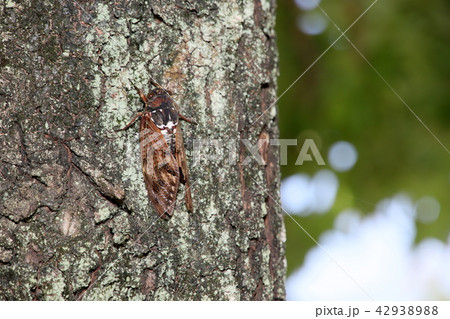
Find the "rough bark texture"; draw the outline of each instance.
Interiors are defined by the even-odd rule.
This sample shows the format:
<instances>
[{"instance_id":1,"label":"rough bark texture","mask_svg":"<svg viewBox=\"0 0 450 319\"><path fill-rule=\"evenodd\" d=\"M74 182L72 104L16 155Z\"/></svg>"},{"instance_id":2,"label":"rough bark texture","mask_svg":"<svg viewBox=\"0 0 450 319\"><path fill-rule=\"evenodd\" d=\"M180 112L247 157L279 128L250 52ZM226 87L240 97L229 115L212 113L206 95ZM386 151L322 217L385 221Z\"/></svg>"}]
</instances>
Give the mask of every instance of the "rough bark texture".
<instances>
[{"instance_id":1,"label":"rough bark texture","mask_svg":"<svg viewBox=\"0 0 450 319\"><path fill-rule=\"evenodd\" d=\"M0 5L0 126L0 299L15 300L284 300L284 227L278 202L279 176L277 149L269 146L269 140L278 137L275 107L265 112L276 99L277 55L274 31L275 5L273 0L236 1L80 1L25 1L3 0ZM114 129L125 125L142 106L130 80L147 91L150 76L174 93L183 113L199 122L198 126L183 125L193 189L194 213L188 214L183 203L183 186L179 190L177 207L170 221L158 219L147 198L140 165L137 125L122 133L110 133ZM204 154L215 154L216 159L194 161L193 144L198 139L216 141L203 147ZM259 166L241 139L249 139L249 145L257 145L264 164ZM224 141L226 148L216 147Z\"/></svg>"}]
</instances>

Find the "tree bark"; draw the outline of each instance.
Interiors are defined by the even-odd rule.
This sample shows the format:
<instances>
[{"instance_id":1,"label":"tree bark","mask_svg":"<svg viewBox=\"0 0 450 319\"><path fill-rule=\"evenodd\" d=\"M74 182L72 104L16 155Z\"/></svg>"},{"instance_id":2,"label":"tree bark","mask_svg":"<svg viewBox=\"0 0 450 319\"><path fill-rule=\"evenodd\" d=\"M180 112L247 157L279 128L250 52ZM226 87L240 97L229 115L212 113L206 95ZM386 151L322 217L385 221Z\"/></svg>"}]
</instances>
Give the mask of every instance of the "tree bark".
<instances>
[{"instance_id":1,"label":"tree bark","mask_svg":"<svg viewBox=\"0 0 450 319\"><path fill-rule=\"evenodd\" d=\"M284 285L285 272L284 229L279 200L280 175L277 148L270 145L270 140L278 137L275 107L270 107L276 98L277 56L274 30L275 16L275 0L191 1L23 1L7 0L0 5L0 108L0 298L6 300L281 300L285 298ZM151 77L172 91L182 113L198 122L197 126L183 125L195 212L188 214L183 202L184 187L180 187L174 216L168 221L159 219L148 200L143 179L139 153L138 124L118 134L112 131L123 126L143 107L130 81L147 91Z\"/></svg>"}]
</instances>

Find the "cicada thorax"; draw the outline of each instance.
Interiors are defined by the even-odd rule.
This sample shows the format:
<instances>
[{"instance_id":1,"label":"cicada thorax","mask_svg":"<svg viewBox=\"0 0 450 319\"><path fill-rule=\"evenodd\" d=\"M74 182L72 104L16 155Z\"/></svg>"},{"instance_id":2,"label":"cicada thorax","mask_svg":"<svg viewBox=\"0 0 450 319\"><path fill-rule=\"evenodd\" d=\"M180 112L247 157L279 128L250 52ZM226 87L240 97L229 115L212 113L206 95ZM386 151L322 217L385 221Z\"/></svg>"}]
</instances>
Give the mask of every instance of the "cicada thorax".
<instances>
[{"instance_id":1,"label":"cicada thorax","mask_svg":"<svg viewBox=\"0 0 450 319\"><path fill-rule=\"evenodd\" d=\"M176 144L176 132L178 124L179 119L177 110L173 107L173 103L168 95L164 95L156 98L151 104L147 102L146 108L146 112L150 113L150 118L159 130L163 136L172 154L175 154Z\"/></svg>"}]
</instances>

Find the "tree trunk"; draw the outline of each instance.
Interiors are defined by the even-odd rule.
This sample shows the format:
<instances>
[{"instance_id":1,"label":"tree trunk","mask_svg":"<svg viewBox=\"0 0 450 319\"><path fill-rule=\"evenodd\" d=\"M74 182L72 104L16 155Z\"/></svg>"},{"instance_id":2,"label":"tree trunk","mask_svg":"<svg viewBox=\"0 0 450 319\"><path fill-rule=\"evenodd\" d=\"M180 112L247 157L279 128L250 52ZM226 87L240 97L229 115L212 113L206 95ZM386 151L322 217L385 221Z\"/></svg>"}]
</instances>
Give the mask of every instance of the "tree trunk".
<instances>
[{"instance_id":1,"label":"tree trunk","mask_svg":"<svg viewBox=\"0 0 450 319\"><path fill-rule=\"evenodd\" d=\"M0 125L0 299L12 300L284 300L285 259L284 254L284 228L279 202L279 184L278 151L269 141L278 137L275 107L270 107L276 98L277 55L274 31L275 13L274 0L234 1L78 1L12 1L0 4L0 84ZM119 134L112 131L123 126L143 107L130 81L147 92L151 77L171 91L183 114L197 121L197 127L182 123L195 211L188 213L183 201L184 186L180 186L175 212L170 220L159 219L148 199L140 164L138 124Z\"/></svg>"}]
</instances>

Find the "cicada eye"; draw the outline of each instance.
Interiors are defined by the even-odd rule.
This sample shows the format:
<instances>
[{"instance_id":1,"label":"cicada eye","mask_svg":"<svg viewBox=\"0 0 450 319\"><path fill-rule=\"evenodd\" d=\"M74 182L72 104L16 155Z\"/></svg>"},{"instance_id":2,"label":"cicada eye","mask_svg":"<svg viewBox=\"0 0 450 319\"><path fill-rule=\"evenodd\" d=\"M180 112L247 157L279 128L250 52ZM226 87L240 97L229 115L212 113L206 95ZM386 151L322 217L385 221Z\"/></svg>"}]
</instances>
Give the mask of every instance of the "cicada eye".
<instances>
[{"instance_id":1,"label":"cicada eye","mask_svg":"<svg viewBox=\"0 0 450 319\"><path fill-rule=\"evenodd\" d=\"M150 99L154 97L156 95L152 92L149 92L147 96L148 99Z\"/></svg>"}]
</instances>

